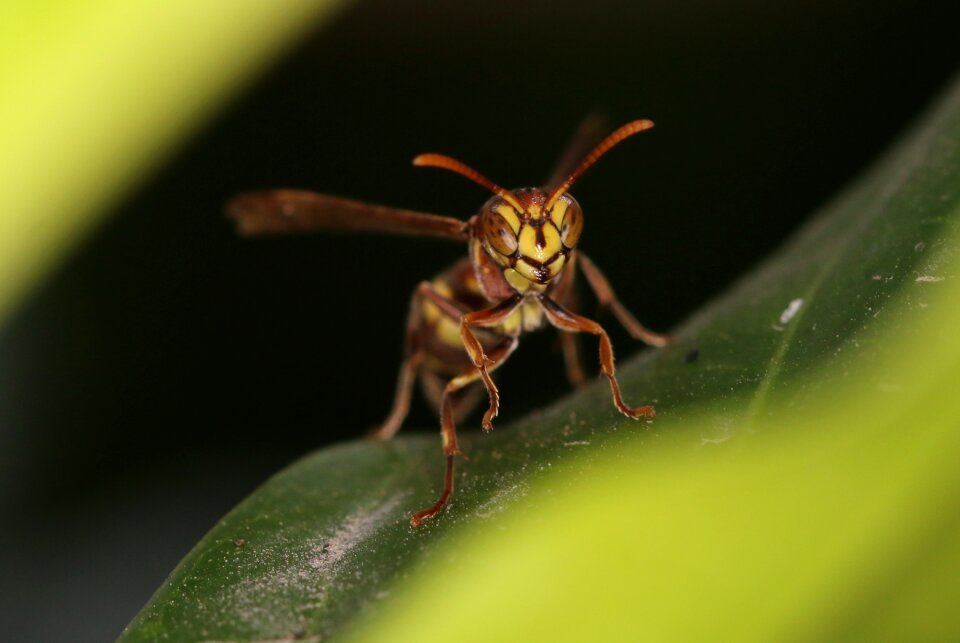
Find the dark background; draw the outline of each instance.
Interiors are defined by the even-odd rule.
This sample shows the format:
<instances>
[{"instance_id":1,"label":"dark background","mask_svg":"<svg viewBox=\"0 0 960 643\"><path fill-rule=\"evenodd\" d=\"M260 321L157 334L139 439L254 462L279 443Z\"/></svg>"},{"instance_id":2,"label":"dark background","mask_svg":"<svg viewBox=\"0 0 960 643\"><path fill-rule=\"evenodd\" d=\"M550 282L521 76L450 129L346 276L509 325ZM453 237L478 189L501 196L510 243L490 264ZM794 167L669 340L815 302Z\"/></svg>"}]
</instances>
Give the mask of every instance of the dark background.
<instances>
[{"instance_id":1,"label":"dark background","mask_svg":"<svg viewBox=\"0 0 960 643\"><path fill-rule=\"evenodd\" d=\"M946 2L661 2L424 2L379 0L357 4L314 34L195 137L66 261L0 333L0 547L4 557L0 613L5 640L103 640L115 637L180 558L214 521L273 472L317 446L358 436L386 416L392 398L407 302L413 286L464 254L459 244L409 238L325 236L242 241L221 214L223 202L235 192L257 188L300 187L466 218L488 195L453 174L410 167L413 155L430 150L455 155L508 188L541 183L572 130L587 112L602 110L614 125L644 116L658 125L615 150L584 177L574 191L587 213L582 245L604 269L625 303L652 328L668 330L772 250L892 140L946 83L958 62L956 35L960 6ZM559 355L547 333L530 337L499 376L506 420L566 393ZM418 401L407 426L436 431L435 417ZM524 389L523 365L552 373L537 390ZM622 359L638 348L608 323Z\"/></svg>"}]
</instances>

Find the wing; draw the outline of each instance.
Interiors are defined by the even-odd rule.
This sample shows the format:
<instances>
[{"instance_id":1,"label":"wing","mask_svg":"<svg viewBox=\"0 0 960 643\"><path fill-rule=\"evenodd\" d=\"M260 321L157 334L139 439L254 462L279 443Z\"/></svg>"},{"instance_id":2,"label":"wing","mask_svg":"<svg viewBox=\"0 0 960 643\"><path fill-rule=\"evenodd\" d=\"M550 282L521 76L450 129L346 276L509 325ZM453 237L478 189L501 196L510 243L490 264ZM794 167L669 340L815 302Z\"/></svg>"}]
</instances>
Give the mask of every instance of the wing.
<instances>
[{"instance_id":1,"label":"wing","mask_svg":"<svg viewBox=\"0 0 960 643\"><path fill-rule=\"evenodd\" d=\"M549 193L564 181L577 167L588 153L603 139L604 135L610 131L606 118L599 113L595 112L585 117L570 140L547 181L544 189Z\"/></svg>"},{"instance_id":2,"label":"wing","mask_svg":"<svg viewBox=\"0 0 960 643\"><path fill-rule=\"evenodd\" d=\"M430 236L463 241L468 239L467 223L458 219L370 204L358 201L306 191L288 190L274 190L242 194L229 201L226 207L227 215L236 221L239 233L245 236L322 231L366 231L418 236Z\"/></svg>"}]
</instances>

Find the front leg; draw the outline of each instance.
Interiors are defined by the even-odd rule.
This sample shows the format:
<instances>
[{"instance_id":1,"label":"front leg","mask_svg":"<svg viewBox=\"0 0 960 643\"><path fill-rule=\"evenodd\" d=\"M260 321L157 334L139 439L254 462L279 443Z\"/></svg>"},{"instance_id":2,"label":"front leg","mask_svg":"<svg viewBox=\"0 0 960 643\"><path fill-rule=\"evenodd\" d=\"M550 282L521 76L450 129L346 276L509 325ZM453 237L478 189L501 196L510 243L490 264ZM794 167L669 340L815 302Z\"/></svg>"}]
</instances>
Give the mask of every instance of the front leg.
<instances>
[{"instance_id":1,"label":"front leg","mask_svg":"<svg viewBox=\"0 0 960 643\"><path fill-rule=\"evenodd\" d=\"M653 406L630 407L624 403L615 374L613 349L609 338L606 332L598 323L570 312L548 297L541 297L540 301L549 322L560 330L571 332L586 332L599 336L600 342L599 354L602 371L609 381L615 405L620 412L629 417L635 419L642 417L651 418L655 416L655 411Z\"/></svg>"},{"instance_id":2,"label":"front leg","mask_svg":"<svg viewBox=\"0 0 960 643\"><path fill-rule=\"evenodd\" d=\"M497 388L489 374L489 369L496 363L485 354L482 345L470 329L474 327L492 327L503 323L522 301L522 295L515 295L489 308L479 311L464 313L457 308L455 304L438 293L425 282L419 289L420 294L434 302L446 315L460 320L460 336L467 353L483 381L489 396L489 406L483 417L482 426L487 431L492 429L492 420L499 412L499 394Z\"/></svg>"},{"instance_id":3,"label":"front leg","mask_svg":"<svg viewBox=\"0 0 960 643\"><path fill-rule=\"evenodd\" d=\"M461 454L458 445L454 415L453 395L480 377L479 369L473 367L450 380L444 390L441 402L441 428L444 454L446 458L446 470L442 492L433 505L412 515L410 523L416 528L423 520L431 518L441 512L446 505L454 490L454 457ZM510 337L491 349L488 361L491 370L504 362L515 349L518 343L517 337Z\"/></svg>"},{"instance_id":4,"label":"front leg","mask_svg":"<svg viewBox=\"0 0 960 643\"><path fill-rule=\"evenodd\" d=\"M489 406L483 417L482 426L485 431L489 431L493 429L492 420L497 416L499 409L499 394L497 388L489 374L489 368L496 363L485 355L481 344L471 330L471 327L493 327L501 324L514 312L522 300L520 294L514 296L490 308L466 314L461 318L460 333L464 346L467 352L482 378L489 395Z\"/></svg>"},{"instance_id":5,"label":"front leg","mask_svg":"<svg viewBox=\"0 0 960 643\"><path fill-rule=\"evenodd\" d=\"M583 253L578 251L579 264L586 279L595 293L602 308L609 308L616 318L630 334L634 338L656 347L662 347L672 344L674 340L673 336L653 332L646 328L620 303L607 279L595 264Z\"/></svg>"}]
</instances>

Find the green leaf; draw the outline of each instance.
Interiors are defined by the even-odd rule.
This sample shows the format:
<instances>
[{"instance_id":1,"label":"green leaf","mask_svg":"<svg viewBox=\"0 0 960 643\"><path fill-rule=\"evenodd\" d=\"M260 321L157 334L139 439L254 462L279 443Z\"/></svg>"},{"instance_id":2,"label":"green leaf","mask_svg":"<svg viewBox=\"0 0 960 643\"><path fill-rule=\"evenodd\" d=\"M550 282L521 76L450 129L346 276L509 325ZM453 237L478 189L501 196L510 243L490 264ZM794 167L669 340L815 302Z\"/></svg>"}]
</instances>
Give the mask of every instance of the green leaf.
<instances>
[{"instance_id":1,"label":"green leaf","mask_svg":"<svg viewBox=\"0 0 960 643\"><path fill-rule=\"evenodd\" d=\"M4 206L0 212L0 322L39 277L122 196L239 86L340 3L334 0L287 0L279 3L256 0L207 0L197 3L156 0L45 0L41 2L7 2L0 4L0 107L0 189Z\"/></svg>"},{"instance_id":2,"label":"green leaf","mask_svg":"<svg viewBox=\"0 0 960 643\"><path fill-rule=\"evenodd\" d=\"M651 423L632 422L615 413L604 383L488 435L464 431L455 497L445 514L414 531L407 522L410 513L433 502L444 470L438 438L404 437L385 444L356 441L313 454L270 480L221 521L186 557L126 631L122 640L325 639L336 633L357 640L610 640L957 639L960 624L952 614L960 594L960 429L960 289L956 258L960 236L960 84L872 170L820 213L784 248L682 326L677 344L621 363L620 377L628 403L655 402L659 416ZM505 405L522 392L502 391Z\"/></svg>"}]
</instances>

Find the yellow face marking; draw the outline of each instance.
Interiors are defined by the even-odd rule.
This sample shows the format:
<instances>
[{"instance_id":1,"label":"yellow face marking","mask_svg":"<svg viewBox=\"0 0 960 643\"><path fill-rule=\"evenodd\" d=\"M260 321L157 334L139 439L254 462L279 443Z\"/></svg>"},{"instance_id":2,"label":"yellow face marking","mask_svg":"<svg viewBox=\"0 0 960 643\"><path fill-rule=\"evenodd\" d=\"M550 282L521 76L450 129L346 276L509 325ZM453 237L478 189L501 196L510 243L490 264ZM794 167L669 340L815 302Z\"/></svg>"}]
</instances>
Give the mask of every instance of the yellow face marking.
<instances>
[{"instance_id":1,"label":"yellow face marking","mask_svg":"<svg viewBox=\"0 0 960 643\"><path fill-rule=\"evenodd\" d=\"M536 292L542 292L546 290L548 284L540 284L532 281L516 270L512 269L506 269L503 273L505 278L510 286L519 293L523 294L529 291ZM517 266L521 266L521 262L518 262Z\"/></svg>"},{"instance_id":2,"label":"yellow face marking","mask_svg":"<svg viewBox=\"0 0 960 643\"><path fill-rule=\"evenodd\" d=\"M569 207L569 202L561 197L553 207L550 214L551 218L557 229L560 229L564 215Z\"/></svg>"},{"instance_id":3,"label":"yellow face marking","mask_svg":"<svg viewBox=\"0 0 960 643\"><path fill-rule=\"evenodd\" d=\"M547 268L551 279L555 278L560 272L564 266L566 261L566 255L559 255L556 260L547 265Z\"/></svg>"},{"instance_id":4,"label":"yellow face marking","mask_svg":"<svg viewBox=\"0 0 960 643\"><path fill-rule=\"evenodd\" d=\"M495 210L508 224L516 235L519 230L520 226L520 219L515 209L506 203L502 203L497 206Z\"/></svg>"},{"instance_id":5,"label":"yellow face marking","mask_svg":"<svg viewBox=\"0 0 960 643\"><path fill-rule=\"evenodd\" d=\"M509 285L522 294L531 288L532 282L512 268L504 270L503 274Z\"/></svg>"},{"instance_id":6,"label":"yellow face marking","mask_svg":"<svg viewBox=\"0 0 960 643\"><path fill-rule=\"evenodd\" d=\"M527 285L522 289L511 282L511 285L520 292L524 292L529 289L537 292L541 292L545 290L549 284L547 283L540 283L537 269L521 259L515 265L515 271L517 274L517 278L527 280Z\"/></svg>"},{"instance_id":7,"label":"yellow face marking","mask_svg":"<svg viewBox=\"0 0 960 643\"><path fill-rule=\"evenodd\" d=\"M553 225L546 223L541 227L544 243L542 247L537 245L537 231L533 226L527 225L521 230L519 238L519 249L521 256L528 257L542 263L560 251L562 245L559 232Z\"/></svg>"},{"instance_id":8,"label":"yellow face marking","mask_svg":"<svg viewBox=\"0 0 960 643\"><path fill-rule=\"evenodd\" d=\"M527 280L528 282L537 281L537 274L535 268L521 259L515 265L515 270L521 278Z\"/></svg>"},{"instance_id":9,"label":"yellow face marking","mask_svg":"<svg viewBox=\"0 0 960 643\"><path fill-rule=\"evenodd\" d=\"M545 291L548 285L546 284L531 283L529 289L535 292L541 293Z\"/></svg>"},{"instance_id":10,"label":"yellow face marking","mask_svg":"<svg viewBox=\"0 0 960 643\"><path fill-rule=\"evenodd\" d=\"M531 218L535 219L539 219L542 215L542 210L540 205L535 203L531 203L527 208L527 212Z\"/></svg>"}]
</instances>

